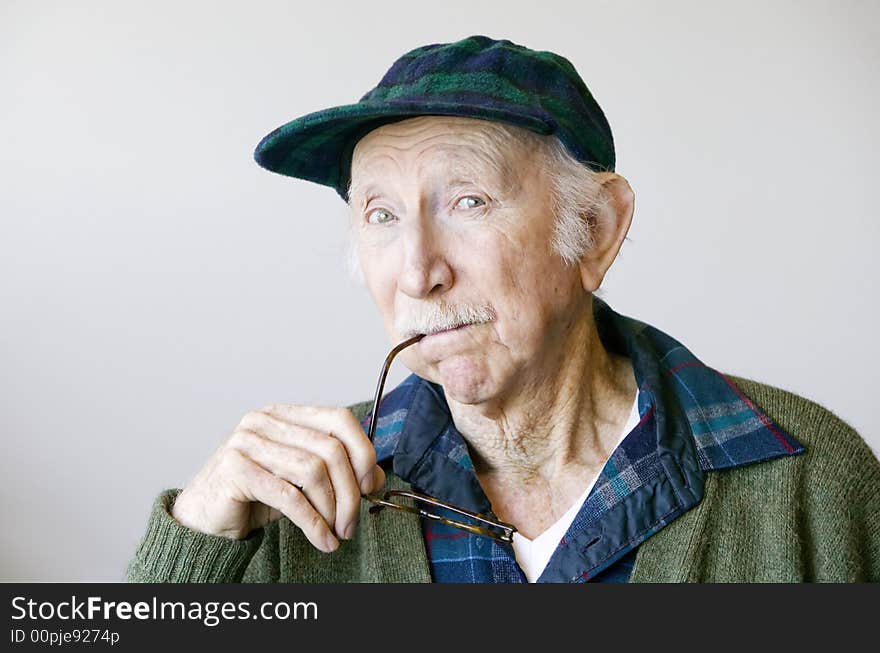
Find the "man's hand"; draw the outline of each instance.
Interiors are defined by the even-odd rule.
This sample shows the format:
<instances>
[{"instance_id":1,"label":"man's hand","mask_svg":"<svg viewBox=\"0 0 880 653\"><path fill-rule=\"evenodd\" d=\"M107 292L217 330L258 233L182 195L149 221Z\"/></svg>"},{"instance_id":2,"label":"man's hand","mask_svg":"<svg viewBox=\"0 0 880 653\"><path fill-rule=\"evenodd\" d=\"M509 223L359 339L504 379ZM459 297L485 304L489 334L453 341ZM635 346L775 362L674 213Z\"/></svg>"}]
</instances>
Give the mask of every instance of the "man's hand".
<instances>
[{"instance_id":1,"label":"man's hand","mask_svg":"<svg viewBox=\"0 0 880 653\"><path fill-rule=\"evenodd\" d=\"M285 515L300 528L311 543L321 551L330 552L338 547L338 537L350 539L355 532L361 494L377 491L385 485L385 473L376 464L375 451L354 415L348 409L279 405L270 405L261 410L247 413L237 427L178 496L171 514L180 523L195 530L234 539L242 539L252 531Z\"/></svg>"}]
</instances>

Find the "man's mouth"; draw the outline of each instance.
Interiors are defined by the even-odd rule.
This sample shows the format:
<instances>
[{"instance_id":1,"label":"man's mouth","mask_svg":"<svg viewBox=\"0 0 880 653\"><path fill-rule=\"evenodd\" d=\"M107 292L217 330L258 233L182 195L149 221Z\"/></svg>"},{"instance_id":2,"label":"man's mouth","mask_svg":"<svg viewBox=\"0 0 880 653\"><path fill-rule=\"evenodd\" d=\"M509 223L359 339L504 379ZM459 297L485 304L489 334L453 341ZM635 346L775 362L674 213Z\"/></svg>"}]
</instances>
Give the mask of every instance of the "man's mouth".
<instances>
[{"instance_id":1,"label":"man's mouth","mask_svg":"<svg viewBox=\"0 0 880 653\"><path fill-rule=\"evenodd\" d=\"M460 332L469 327L479 326L488 322L470 322L472 323L461 324L456 326L442 327L434 327L420 332L412 330L405 331L401 334L405 338L412 338L420 335L423 340L434 339L441 339L439 337Z\"/></svg>"},{"instance_id":2,"label":"man's mouth","mask_svg":"<svg viewBox=\"0 0 880 653\"><path fill-rule=\"evenodd\" d=\"M424 334L426 337L445 333L449 333L460 330L473 325L469 324L466 324L455 327L441 328L429 330Z\"/></svg>"},{"instance_id":3,"label":"man's mouth","mask_svg":"<svg viewBox=\"0 0 880 653\"><path fill-rule=\"evenodd\" d=\"M476 324L465 324L455 327L441 328L429 330L419 343L420 347L425 346L432 348L436 346L444 346L448 340L450 344L458 338L460 333L468 328Z\"/></svg>"}]
</instances>

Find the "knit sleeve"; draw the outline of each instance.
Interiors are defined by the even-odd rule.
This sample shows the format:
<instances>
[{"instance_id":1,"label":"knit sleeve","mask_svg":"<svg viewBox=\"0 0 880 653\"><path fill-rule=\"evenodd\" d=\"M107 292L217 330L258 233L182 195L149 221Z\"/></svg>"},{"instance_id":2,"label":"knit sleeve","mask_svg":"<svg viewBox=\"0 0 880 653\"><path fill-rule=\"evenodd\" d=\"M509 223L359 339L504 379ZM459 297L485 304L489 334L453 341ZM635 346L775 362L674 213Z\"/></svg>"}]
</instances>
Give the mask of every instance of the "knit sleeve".
<instances>
[{"instance_id":1,"label":"knit sleeve","mask_svg":"<svg viewBox=\"0 0 880 653\"><path fill-rule=\"evenodd\" d=\"M863 439L844 423L832 417L830 420L836 428L828 431L825 437L831 443L824 452L821 444L814 444L814 468L803 476L803 483L811 489L804 493L803 510L809 530L804 529L812 546L812 580L829 582L880 582L880 464Z\"/></svg>"},{"instance_id":2,"label":"knit sleeve","mask_svg":"<svg viewBox=\"0 0 880 653\"><path fill-rule=\"evenodd\" d=\"M172 488L161 493L154 502L149 518L146 532L127 568L126 576L127 582L148 583L213 583L272 582L277 580L276 543L273 548L271 534L277 534L277 527L269 526L255 530L242 540L238 540L202 533L184 526L175 520L170 512L173 502L181 490Z\"/></svg>"},{"instance_id":3,"label":"knit sleeve","mask_svg":"<svg viewBox=\"0 0 880 653\"><path fill-rule=\"evenodd\" d=\"M828 578L833 581L880 582L880 462L868 445L856 432L845 426L837 435L839 443L836 453L839 461L835 467L836 477L829 490L839 499L838 508L839 523L835 525L830 540L834 546L829 555L846 562L846 573ZM820 494L825 510L829 509L827 497Z\"/></svg>"},{"instance_id":4,"label":"knit sleeve","mask_svg":"<svg viewBox=\"0 0 880 653\"><path fill-rule=\"evenodd\" d=\"M800 472L790 481L798 491L793 502L798 519L797 530L804 555L805 576L808 580L832 582L880 582L880 461L860 434L845 421L823 406L792 393L748 380L731 377L773 419L805 445L807 450L794 467Z\"/></svg>"}]
</instances>

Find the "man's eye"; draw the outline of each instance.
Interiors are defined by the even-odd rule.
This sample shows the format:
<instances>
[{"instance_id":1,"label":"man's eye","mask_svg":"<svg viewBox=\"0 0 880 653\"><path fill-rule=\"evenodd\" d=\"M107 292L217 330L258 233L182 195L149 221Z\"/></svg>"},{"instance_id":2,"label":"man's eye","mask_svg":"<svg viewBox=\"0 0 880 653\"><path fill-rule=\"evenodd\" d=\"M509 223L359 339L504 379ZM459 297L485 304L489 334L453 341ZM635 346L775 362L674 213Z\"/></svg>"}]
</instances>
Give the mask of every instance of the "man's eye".
<instances>
[{"instance_id":1,"label":"man's eye","mask_svg":"<svg viewBox=\"0 0 880 653\"><path fill-rule=\"evenodd\" d=\"M367 222L371 224L383 224L393 219L393 215L387 210L378 208L369 212L367 216Z\"/></svg>"},{"instance_id":2,"label":"man's eye","mask_svg":"<svg viewBox=\"0 0 880 653\"><path fill-rule=\"evenodd\" d=\"M485 203L481 198L474 196L465 196L460 199L456 205L457 208L473 209L485 204Z\"/></svg>"}]
</instances>

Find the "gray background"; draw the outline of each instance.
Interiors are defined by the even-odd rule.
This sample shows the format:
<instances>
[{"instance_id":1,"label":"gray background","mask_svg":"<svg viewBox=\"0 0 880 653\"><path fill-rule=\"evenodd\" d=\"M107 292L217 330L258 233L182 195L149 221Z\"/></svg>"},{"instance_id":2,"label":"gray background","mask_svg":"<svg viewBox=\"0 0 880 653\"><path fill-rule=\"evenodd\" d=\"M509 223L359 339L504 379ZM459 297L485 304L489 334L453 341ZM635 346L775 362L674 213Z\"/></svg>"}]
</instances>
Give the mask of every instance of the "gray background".
<instances>
[{"instance_id":1,"label":"gray background","mask_svg":"<svg viewBox=\"0 0 880 653\"><path fill-rule=\"evenodd\" d=\"M878 179L877 72L880 16L875 2L468 2L418 3L152 2L0 2L0 424L3 436L0 580L118 580L143 531L154 494L186 483L246 412L271 402L344 404L369 397L388 344L365 291L347 279L343 262L345 206L331 189L262 172L250 158L259 137L295 116L356 99L376 83L395 58L415 46L481 33L562 54L572 60L609 116L617 140L619 169L638 194L631 236L605 283L603 297L618 311L648 321L679 339L710 366L787 388L821 402L861 431L876 450L880 448L880 420L872 401L878 358L878 220L873 204Z\"/></svg>"}]
</instances>

